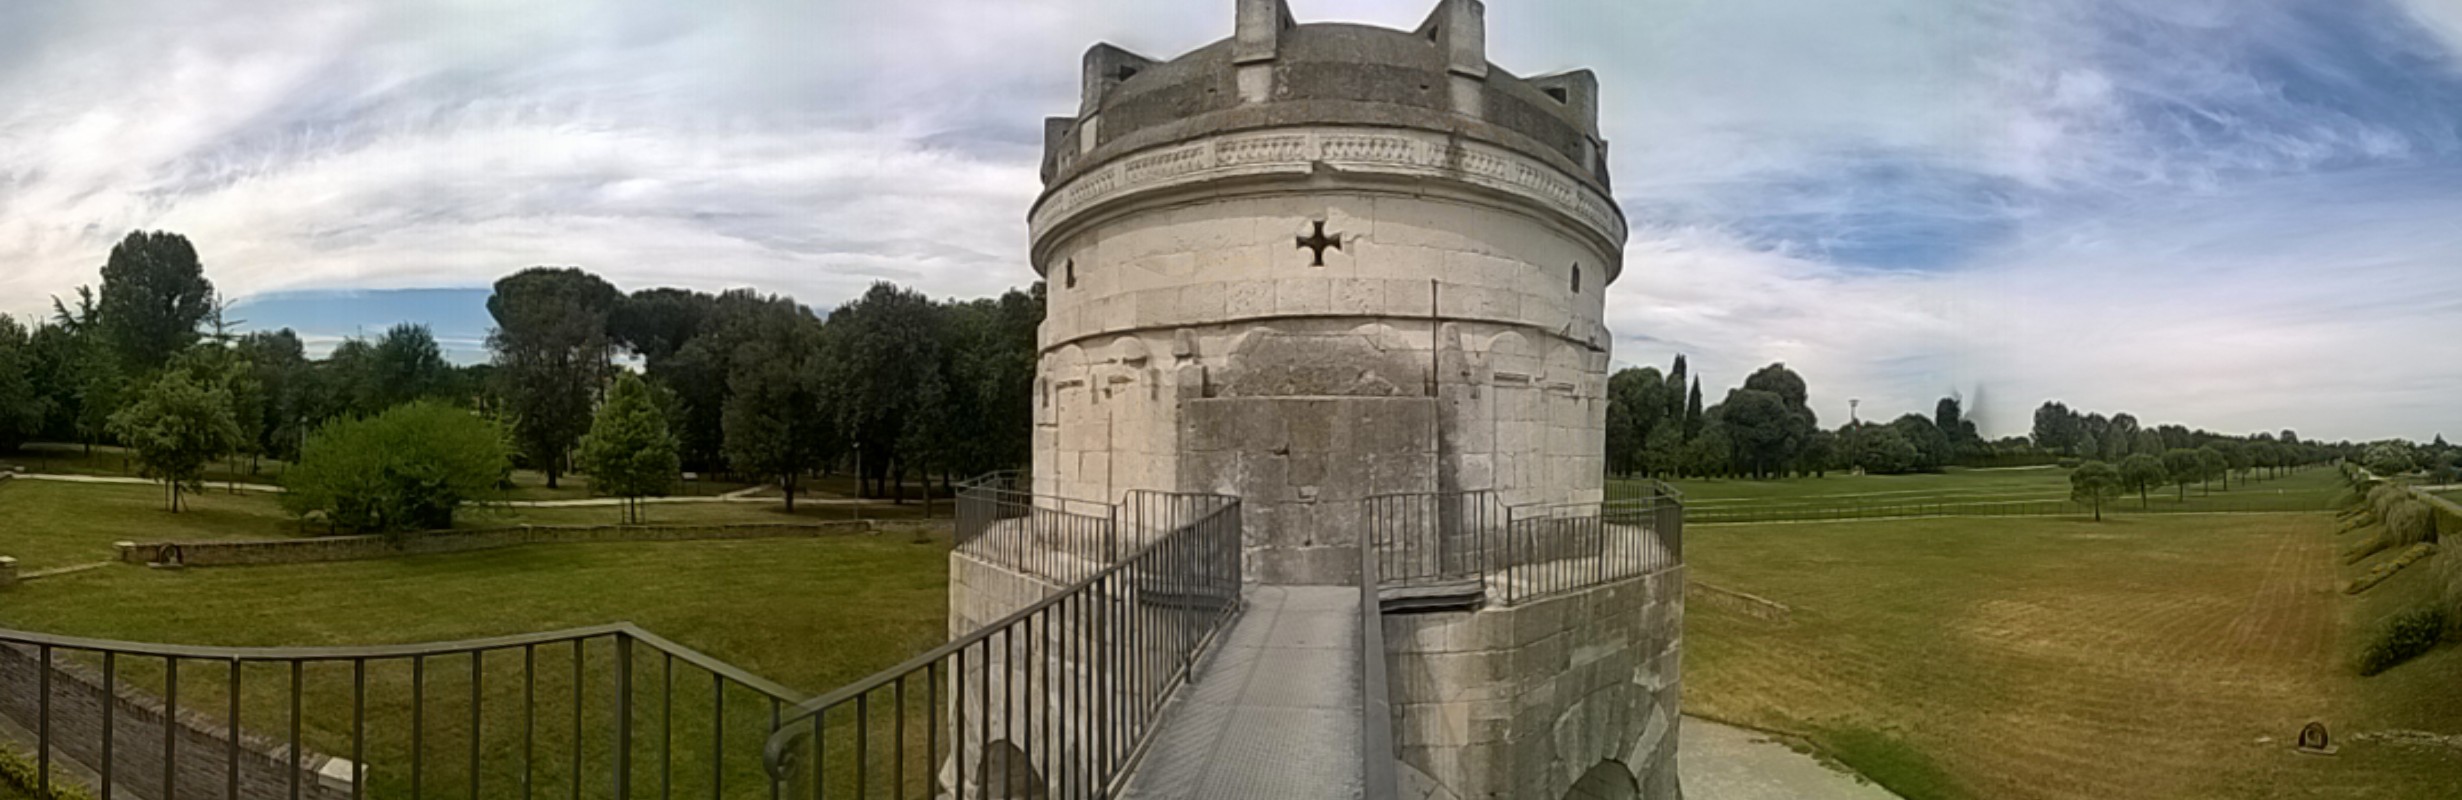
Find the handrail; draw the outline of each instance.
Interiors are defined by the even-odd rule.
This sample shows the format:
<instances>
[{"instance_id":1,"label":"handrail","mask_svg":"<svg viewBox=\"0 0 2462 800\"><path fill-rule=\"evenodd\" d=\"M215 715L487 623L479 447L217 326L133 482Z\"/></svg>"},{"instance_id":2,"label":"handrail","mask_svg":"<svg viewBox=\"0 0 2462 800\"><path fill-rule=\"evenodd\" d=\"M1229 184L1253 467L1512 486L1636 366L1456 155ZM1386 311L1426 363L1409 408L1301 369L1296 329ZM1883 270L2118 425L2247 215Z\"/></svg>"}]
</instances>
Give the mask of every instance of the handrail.
<instances>
[{"instance_id":1,"label":"handrail","mask_svg":"<svg viewBox=\"0 0 2462 800\"><path fill-rule=\"evenodd\" d=\"M1124 505L1111 507L1106 522L1152 528L1113 540L1124 551L1026 604L922 654L783 710L774 717L761 755L772 781L782 786L808 779L817 797L846 788L863 797L870 781L905 783L931 769L923 762L951 764L957 784L982 781L989 792L1032 774L1052 786L1099 794L1121 779L1149 739L1165 701L1190 679L1194 663L1239 610L1239 500L1210 494L1134 493ZM977 489L961 495L961 502L992 503L995 493ZM909 729L923 730L917 753L903 748Z\"/></svg>"},{"instance_id":2,"label":"handrail","mask_svg":"<svg viewBox=\"0 0 2462 800\"><path fill-rule=\"evenodd\" d=\"M1381 582L1373 538L1362 536L1360 540L1361 556L1360 604L1361 730L1363 800L1391 800L1399 797L1398 780L1382 620Z\"/></svg>"},{"instance_id":3,"label":"handrail","mask_svg":"<svg viewBox=\"0 0 2462 800\"><path fill-rule=\"evenodd\" d=\"M756 691L789 702L808 695L658 635L627 621L557 630L437 642L356 646L272 647L233 647L150 643L0 629L0 643L45 646L60 650L106 652L148 658L168 658L204 662L337 662L459 655L614 636L628 637Z\"/></svg>"}]
</instances>

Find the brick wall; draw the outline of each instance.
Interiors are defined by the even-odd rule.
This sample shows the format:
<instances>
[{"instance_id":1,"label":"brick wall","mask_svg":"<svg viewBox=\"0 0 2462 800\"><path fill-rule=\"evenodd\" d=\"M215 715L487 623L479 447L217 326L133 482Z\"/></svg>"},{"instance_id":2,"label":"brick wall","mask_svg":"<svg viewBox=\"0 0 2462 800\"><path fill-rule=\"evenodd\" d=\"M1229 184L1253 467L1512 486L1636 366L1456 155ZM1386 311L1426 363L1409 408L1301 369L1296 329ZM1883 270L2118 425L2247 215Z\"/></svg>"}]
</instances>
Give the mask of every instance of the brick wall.
<instances>
[{"instance_id":1,"label":"brick wall","mask_svg":"<svg viewBox=\"0 0 2462 800\"><path fill-rule=\"evenodd\" d=\"M166 727L176 739L174 779L178 797L227 797L230 743L224 723L187 712L169 716L159 699L122 685L115 691L106 688L99 672L67 661L64 654L55 651L49 684L51 744L55 751L99 774L104 766L101 748L105 702L112 704L113 747L110 762L116 796L152 798L163 797ZM42 660L36 648L0 643L0 714L30 733L39 730ZM238 765L240 797L255 800L289 798L292 779L286 744L241 731ZM338 800L349 797L349 784L317 774L332 758L303 750L300 758L299 797L309 800ZM54 771L55 782L65 773Z\"/></svg>"},{"instance_id":2,"label":"brick wall","mask_svg":"<svg viewBox=\"0 0 2462 800\"><path fill-rule=\"evenodd\" d=\"M832 522L680 526L535 526L434 532L404 536L398 545L374 535L246 541L120 543L117 558L126 563L175 563L191 567L307 563L381 558L405 555L472 551L532 544L743 539L811 537L876 530L877 524L869 519Z\"/></svg>"}]
</instances>

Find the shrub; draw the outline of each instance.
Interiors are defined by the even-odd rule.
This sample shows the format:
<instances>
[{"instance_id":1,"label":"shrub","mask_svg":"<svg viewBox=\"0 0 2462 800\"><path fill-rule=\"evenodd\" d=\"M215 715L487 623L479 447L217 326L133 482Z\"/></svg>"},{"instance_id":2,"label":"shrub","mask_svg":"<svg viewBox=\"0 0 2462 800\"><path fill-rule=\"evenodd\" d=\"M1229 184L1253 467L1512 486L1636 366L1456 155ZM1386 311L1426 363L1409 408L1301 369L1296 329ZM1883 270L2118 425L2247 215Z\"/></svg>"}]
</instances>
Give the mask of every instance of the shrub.
<instances>
[{"instance_id":1,"label":"shrub","mask_svg":"<svg viewBox=\"0 0 2462 800\"><path fill-rule=\"evenodd\" d=\"M2348 594L2357 594L2370 589L2388 579L2401 570L2437 552L2437 545L2423 542L2414 545L2395 557L2379 562L2362 575L2349 583L2344 590Z\"/></svg>"},{"instance_id":2,"label":"shrub","mask_svg":"<svg viewBox=\"0 0 2462 800\"><path fill-rule=\"evenodd\" d=\"M2353 549L2344 554L2344 564L2355 564L2379 552L2390 548L2395 545L2388 534L2380 533L2368 537Z\"/></svg>"},{"instance_id":3,"label":"shrub","mask_svg":"<svg viewBox=\"0 0 2462 800\"><path fill-rule=\"evenodd\" d=\"M324 426L306 440L298 464L284 474L283 506L294 515L322 514L332 525L358 533L450 528L454 512L462 503L491 497L510 469L509 448L502 430L492 422L439 403L422 401L394 407L374 417L336 421Z\"/></svg>"},{"instance_id":4,"label":"shrub","mask_svg":"<svg viewBox=\"0 0 2462 800\"><path fill-rule=\"evenodd\" d=\"M49 798L45 798L36 790L40 784L37 773L37 767L7 747L0 747L0 787L12 788L27 797L45 800L91 800L91 796L81 788L62 780L55 767Z\"/></svg>"},{"instance_id":5,"label":"shrub","mask_svg":"<svg viewBox=\"0 0 2462 800\"><path fill-rule=\"evenodd\" d=\"M2391 485L2379 485L2370 490L2367 497L2368 506L2377 518L2384 519L2395 504L2412 499L2406 489Z\"/></svg>"},{"instance_id":6,"label":"shrub","mask_svg":"<svg viewBox=\"0 0 2462 800\"><path fill-rule=\"evenodd\" d=\"M2361 653L2357 666L2361 675L2375 675L2430 650L2439 642L2446 625L2446 615L2442 609L2424 608L2404 612L2391 618L2374 639Z\"/></svg>"},{"instance_id":7,"label":"shrub","mask_svg":"<svg viewBox=\"0 0 2462 800\"><path fill-rule=\"evenodd\" d=\"M2433 515L2427 504L2416 499L2406 497L2403 501L2392 504L2383 516L2387 536L2395 545L2407 545L2435 541L2437 532Z\"/></svg>"}]
</instances>

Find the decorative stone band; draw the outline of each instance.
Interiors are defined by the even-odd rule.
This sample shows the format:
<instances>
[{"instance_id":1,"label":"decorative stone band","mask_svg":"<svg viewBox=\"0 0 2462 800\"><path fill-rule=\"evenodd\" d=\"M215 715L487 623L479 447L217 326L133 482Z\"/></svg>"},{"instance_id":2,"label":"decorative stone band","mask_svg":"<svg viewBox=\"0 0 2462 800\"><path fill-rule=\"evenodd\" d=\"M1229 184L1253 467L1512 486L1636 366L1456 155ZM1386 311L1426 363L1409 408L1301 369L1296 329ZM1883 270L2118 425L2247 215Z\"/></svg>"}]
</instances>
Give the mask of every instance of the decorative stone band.
<instances>
[{"instance_id":1,"label":"decorative stone band","mask_svg":"<svg viewBox=\"0 0 2462 800\"><path fill-rule=\"evenodd\" d=\"M1584 226L1616 250L1625 239L1628 225L1611 199L1539 161L1490 144L1423 131L1317 127L1233 134L1126 155L1046 190L1029 216L1030 230L1038 252L1050 243L1048 236L1084 212L1137 194L1226 179L1279 174L1308 174L1319 162L1347 171L1449 180L1525 198Z\"/></svg>"}]
</instances>

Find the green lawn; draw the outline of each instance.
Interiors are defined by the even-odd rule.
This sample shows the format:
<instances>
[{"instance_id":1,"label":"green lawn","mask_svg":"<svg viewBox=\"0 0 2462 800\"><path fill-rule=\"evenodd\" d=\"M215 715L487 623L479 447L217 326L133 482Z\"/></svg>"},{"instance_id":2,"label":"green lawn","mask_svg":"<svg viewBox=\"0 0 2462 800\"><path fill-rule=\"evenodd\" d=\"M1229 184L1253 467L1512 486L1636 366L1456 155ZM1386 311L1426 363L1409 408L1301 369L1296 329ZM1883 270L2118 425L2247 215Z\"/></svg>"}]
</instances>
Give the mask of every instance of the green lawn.
<instances>
[{"instance_id":1,"label":"green lawn","mask_svg":"<svg viewBox=\"0 0 2462 800\"><path fill-rule=\"evenodd\" d=\"M259 493L229 493L218 489L187 496L188 510L175 514L165 510L162 490L155 486L68 483L36 480L0 481L0 554L21 559L21 569L34 570L110 560L114 541L209 540L285 538L314 534L282 511L274 495ZM853 504L802 502L791 516L777 502L648 504L644 519L651 524L747 523L865 518L895 520L920 519L925 509L919 501L900 506L884 502ZM616 506L529 508L482 506L469 508L457 516L457 526L466 528L527 524L584 525L616 524L622 519ZM932 509L938 518L950 517L951 505L942 499Z\"/></svg>"},{"instance_id":2,"label":"green lawn","mask_svg":"<svg viewBox=\"0 0 2462 800\"><path fill-rule=\"evenodd\" d=\"M166 571L121 565L34 582L14 589L0 607L0 627L150 642L251 646L350 645L454 640L628 621L790 687L817 693L876 671L943 641L946 622L946 533L944 525L923 544L907 531L815 539L542 546L346 563ZM590 645L578 667L568 646L536 652L536 705L526 705L520 651L496 653L480 663L478 774L491 797L520 784L522 708L535 708L541 796L562 796L570 749L575 674L585 683L584 795L603 796L612 732L615 652L604 642ZM711 676L643 649L634 656L635 759L640 785L656 785L658 764L672 764L678 790L707 795L712 730ZM467 655L430 658L425 673L422 796L465 797L469 787L473 668ZM410 796L412 681L409 663L384 660L367 669L367 762L372 766L371 797ZM721 768L731 797L764 797L757 757L770 708L749 691L730 691ZM308 667L304 718L310 747L331 754L350 753L351 676L346 663ZM244 671L242 718L277 737L288 717L286 670L267 664ZM186 662L180 669L182 706L221 718L229 672L222 663ZM160 662L124 658L120 673L139 686L157 690L164 681ZM672 762L661 757L662 735L676 743ZM673 708L672 732L662 724L658 708Z\"/></svg>"},{"instance_id":3,"label":"green lawn","mask_svg":"<svg viewBox=\"0 0 2462 800\"><path fill-rule=\"evenodd\" d=\"M2418 567L2361 598L2344 597L2330 514L2129 515L2098 523L2076 518L1960 519L1714 526L1690 530L1686 547L1692 580L1770 598L1793 608L1787 621L1765 621L1710 602L1688 604L1686 711L1807 736L1822 748L1909 798L2443 798L2462 780L2462 761L2436 750L2352 740L2352 734L2392 729L2462 735L2462 647L2450 645L2375 678L2359 678L2348 666L2350 655L2396 593L2421 591ZM2332 759L2294 754L2286 743L2311 718L2330 723L2344 749Z\"/></svg>"},{"instance_id":4,"label":"green lawn","mask_svg":"<svg viewBox=\"0 0 2462 800\"><path fill-rule=\"evenodd\" d=\"M1754 521L1772 519L1835 518L1865 513L1894 516L1951 510L1972 515L2027 509L2039 514L2067 501L2070 491L2066 470L2052 466L2004 469L1952 469L1939 473L1900 475L1859 475L1840 473L1821 478L1688 480L1674 482L1696 521ZM2340 484L2331 469L2308 469L2231 485L2190 485L2184 496L2176 487L2125 497L2106 507L2107 514L2146 511L2318 510Z\"/></svg>"}]
</instances>

